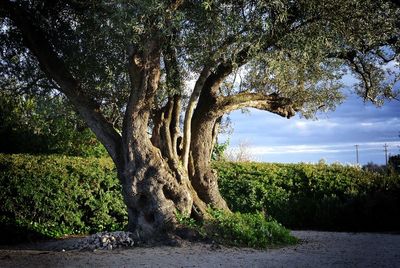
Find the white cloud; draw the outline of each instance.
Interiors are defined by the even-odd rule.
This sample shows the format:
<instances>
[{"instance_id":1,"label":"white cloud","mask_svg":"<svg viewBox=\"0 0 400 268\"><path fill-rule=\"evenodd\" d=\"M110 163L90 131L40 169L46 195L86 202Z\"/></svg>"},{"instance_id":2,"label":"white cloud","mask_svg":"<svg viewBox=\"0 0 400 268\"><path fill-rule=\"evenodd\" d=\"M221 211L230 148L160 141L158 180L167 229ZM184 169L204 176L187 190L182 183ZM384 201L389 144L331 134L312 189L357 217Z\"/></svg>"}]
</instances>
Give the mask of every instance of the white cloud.
<instances>
[{"instance_id":1,"label":"white cloud","mask_svg":"<svg viewBox=\"0 0 400 268\"><path fill-rule=\"evenodd\" d=\"M310 130L317 128L333 128L339 126L339 124L331 120L328 120L325 119L321 120L317 120L311 121L313 120L307 120L309 121L303 120L294 122L294 124L295 128L302 129L302 130L307 129L307 130L312 129Z\"/></svg>"},{"instance_id":2,"label":"white cloud","mask_svg":"<svg viewBox=\"0 0 400 268\"><path fill-rule=\"evenodd\" d=\"M319 116L319 120L306 120L297 116L289 120L270 113L251 109L251 116L236 112L231 114L234 130L233 134L224 136L220 141L229 139L231 146L237 146L242 140L248 140L251 144L248 152L261 161L274 162L286 162L317 161L322 158L326 158L330 162L339 161L344 162L355 162L355 144L359 144L360 162L365 163L372 161L376 163L385 163L383 146L385 142L389 145L389 154L400 154L400 141L399 137L400 131L400 104L396 101L390 101L380 108L365 103L360 99L352 95L347 101L333 112Z\"/></svg>"},{"instance_id":3,"label":"white cloud","mask_svg":"<svg viewBox=\"0 0 400 268\"><path fill-rule=\"evenodd\" d=\"M307 127L307 126L306 122L302 121L297 121L299 122L295 122L295 124L294 124L296 128L302 129L306 129Z\"/></svg>"},{"instance_id":4,"label":"white cloud","mask_svg":"<svg viewBox=\"0 0 400 268\"><path fill-rule=\"evenodd\" d=\"M353 151L355 150L355 144L349 143L338 143L340 144L320 145L298 145L276 146L251 146L247 149L251 155L259 156L263 155L276 154L303 154L326 153L341 153ZM369 142L359 143L359 151L382 150L385 143L391 148L396 148L400 146L400 142L387 141L389 142Z\"/></svg>"},{"instance_id":5,"label":"white cloud","mask_svg":"<svg viewBox=\"0 0 400 268\"><path fill-rule=\"evenodd\" d=\"M296 133L302 136L308 136L313 133L320 132L326 132L331 131L336 128L341 127L338 123L332 120L328 120L324 119L320 120L309 120L302 119L298 120L293 120L291 123L291 128L294 133Z\"/></svg>"},{"instance_id":6,"label":"white cloud","mask_svg":"<svg viewBox=\"0 0 400 268\"><path fill-rule=\"evenodd\" d=\"M370 127L374 125L373 123L369 122L364 122L359 124L363 127Z\"/></svg>"}]
</instances>

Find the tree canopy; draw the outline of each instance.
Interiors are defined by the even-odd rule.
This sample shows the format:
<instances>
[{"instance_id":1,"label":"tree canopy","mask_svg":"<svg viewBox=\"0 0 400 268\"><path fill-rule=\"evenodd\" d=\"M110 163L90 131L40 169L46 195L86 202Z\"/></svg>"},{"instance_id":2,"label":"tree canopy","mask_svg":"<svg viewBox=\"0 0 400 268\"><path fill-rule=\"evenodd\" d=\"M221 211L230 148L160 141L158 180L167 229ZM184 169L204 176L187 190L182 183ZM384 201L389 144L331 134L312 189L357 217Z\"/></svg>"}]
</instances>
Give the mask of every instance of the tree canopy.
<instances>
[{"instance_id":1,"label":"tree canopy","mask_svg":"<svg viewBox=\"0 0 400 268\"><path fill-rule=\"evenodd\" d=\"M19 1L9 4L21 7L41 28L49 44L62 59L65 65L87 94L110 113L123 109L129 90L126 66L127 49L143 45L143 40L156 33L162 46L164 60L168 62L169 54L174 50L176 62L167 80L167 64L164 62L160 98L176 92L189 94L190 86L184 92L184 81L195 78L206 65L212 70L222 62L232 65L230 73L221 87L221 94L230 95L241 92L277 93L296 100L301 111L308 115L322 108L332 108L340 99L340 78L351 71L360 81L355 88L356 92L367 100L377 103L399 96L392 86L398 77L390 72L396 67L399 47L398 5L389 1L342 1L215 1L156 1ZM1 33L2 53L1 57L2 89L10 88L36 90L56 89L60 86L49 80L39 67L37 60L24 43L23 37L10 18L7 9L3 7Z\"/></svg>"},{"instance_id":2,"label":"tree canopy","mask_svg":"<svg viewBox=\"0 0 400 268\"><path fill-rule=\"evenodd\" d=\"M178 210L202 217L205 203L228 210L227 205L218 192L217 179L209 164L212 149L222 116L234 110L251 107L264 110L289 118L298 113L310 118L318 111L333 109L343 100L342 78L350 73L358 80L352 89L365 100L380 105L386 100L398 99L400 35L400 5L396 0L324 0L320 1L292 0L202 0L152 0L68 1L0 0L0 57L1 89L7 91L51 95L55 91L62 92L106 148L116 164L129 212L131 229L138 230L145 236L164 229L174 220L174 211Z\"/></svg>"}]
</instances>

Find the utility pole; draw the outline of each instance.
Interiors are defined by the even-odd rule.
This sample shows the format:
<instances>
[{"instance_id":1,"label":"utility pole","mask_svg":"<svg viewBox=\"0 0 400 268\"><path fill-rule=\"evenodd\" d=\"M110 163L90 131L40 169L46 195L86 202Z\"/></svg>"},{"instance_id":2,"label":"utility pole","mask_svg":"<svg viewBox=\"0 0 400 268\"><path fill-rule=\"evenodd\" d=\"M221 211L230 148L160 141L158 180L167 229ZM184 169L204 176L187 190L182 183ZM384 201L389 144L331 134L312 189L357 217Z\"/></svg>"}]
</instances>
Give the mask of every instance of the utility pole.
<instances>
[{"instance_id":1,"label":"utility pole","mask_svg":"<svg viewBox=\"0 0 400 268\"><path fill-rule=\"evenodd\" d=\"M388 162L388 145L385 143L383 147L384 147L385 156L385 160L386 166L387 168Z\"/></svg>"},{"instance_id":2,"label":"utility pole","mask_svg":"<svg viewBox=\"0 0 400 268\"><path fill-rule=\"evenodd\" d=\"M358 148L359 150L359 145L357 144L355 145L354 145L356 149L356 162L358 166L359 164L359 152Z\"/></svg>"}]
</instances>

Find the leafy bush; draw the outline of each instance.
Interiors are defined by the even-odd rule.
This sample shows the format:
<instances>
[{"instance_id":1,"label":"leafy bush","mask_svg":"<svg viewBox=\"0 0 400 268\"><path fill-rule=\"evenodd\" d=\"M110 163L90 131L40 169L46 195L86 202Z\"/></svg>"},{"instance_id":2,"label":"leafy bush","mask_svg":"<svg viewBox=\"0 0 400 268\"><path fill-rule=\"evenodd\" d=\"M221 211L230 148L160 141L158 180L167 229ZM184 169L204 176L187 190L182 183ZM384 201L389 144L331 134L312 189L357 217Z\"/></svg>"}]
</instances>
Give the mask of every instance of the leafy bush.
<instances>
[{"instance_id":1,"label":"leafy bush","mask_svg":"<svg viewBox=\"0 0 400 268\"><path fill-rule=\"evenodd\" d=\"M289 231L276 221L272 219L268 219L261 213L245 213L243 214L239 212L233 213L226 213L216 210L212 210L211 214L213 218L206 226L206 230L207 235L222 243L237 246L245 246L257 248L264 248L269 246L293 244L297 242L296 238L290 235Z\"/></svg>"},{"instance_id":2,"label":"leafy bush","mask_svg":"<svg viewBox=\"0 0 400 268\"><path fill-rule=\"evenodd\" d=\"M0 154L0 183L1 187L0 204L0 223L4 226L15 226L31 230L41 234L53 237L57 237L67 234L91 233L106 230L115 230L123 228L127 220L127 211L122 199L121 188L116 175L112 161L108 158L91 158L67 157L58 155L46 156L14 155Z\"/></svg>"},{"instance_id":3,"label":"leafy bush","mask_svg":"<svg viewBox=\"0 0 400 268\"><path fill-rule=\"evenodd\" d=\"M212 239L217 242L227 245L252 247L255 248L263 248L280 245L294 244L298 241L295 237L291 236L289 231L276 221L270 218L266 218L262 213L242 213L238 212L234 213L226 213L226 212L209 208L209 211L211 218L203 222L197 222L188 216L177 213L178 222L185 227L194 230L206 239Z\"/></svg>"},{"instance_id":4,"label":"leafy bush","mask_svg":"<svg viewBox=\"0 0 400 268\"><path fill-rule=\"evenodd\" d=\"M222 194L232 209L236 211L251 213L258 211L262 211L284 225L291 228L306 228L336 230L400 230L400 175L386 175L364 171L358 168L349 166L319 164L315 165L307 164L278 164L256 163L236 163L220 162L215 164L219 177L219 186Z\"/></svg>"}]
</instances>

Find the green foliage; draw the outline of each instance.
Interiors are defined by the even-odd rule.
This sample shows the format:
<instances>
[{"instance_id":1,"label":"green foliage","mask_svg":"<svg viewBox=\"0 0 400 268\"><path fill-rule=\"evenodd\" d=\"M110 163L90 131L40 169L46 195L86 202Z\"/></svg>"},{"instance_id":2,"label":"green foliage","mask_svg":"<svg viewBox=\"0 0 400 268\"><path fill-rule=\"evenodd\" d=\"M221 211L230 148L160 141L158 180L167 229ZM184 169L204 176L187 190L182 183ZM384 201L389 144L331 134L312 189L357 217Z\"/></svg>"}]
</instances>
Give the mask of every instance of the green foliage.
<instances>
[{"instance_id":1,"label":"green foliage","mask_svg":"<svg viewBox=\"0 0 400 268\"><path fill-rule=\"evenodd\" d=\"M209 208L209 211L211 218L203 222L197 222L188 215L183 215L177 212L177 221L183 226L194 230L200 234L205 239L211 239L222 244L236 246L241 246L257 248L264 248L273 246L293 244L297 242L296 238L290 235L290 232L275 220L271 218L267 218L261 213L242 213L238 212L234 213L227 213L223 211Z\"/></svg>"},{"instance_id":2,"label":"green foliage","mask_svg":"<svg viewBox=\"0 0 400 268\"><path fill-rule=\"evenodd\" d=\"M279 222L291 228L310 228L334 230L398 230L400 225L400 175L387 175L364 171L355 167L321 164L274 164L217 162L215 166L219 172L219 184L221 192L235 213L229 214L211 210L212 220L200 224L188 216L177 213L177 221L183 225L199 231L201 235L226 244L263 248L270 245L289 244L295 242ZM0 183L1 187L0 204L0 225L8 230L13 226L22 230L29 230L38 235L56 237L68 234L90 233L107 230L116 230L124 228L127 220L126 208L121 195L121 187L116 176L113 163L109 158L91 158L69 157L57 155L47 156L16 155L0 154Z\"/></svg>"},{"instance_id":3,"label":"green foliage","mask_svg":"<svg viewBox=\"0 0 400 268\"><path fill-rule=\"evenodd\" d=\"M210 210L212 216L212 220L206 224L206 228L208 236L224 244L239 246L244 246L256 248L265 248L269 246L294 244L298 241L295 237L291 236L289 231L276 221L272 219L268 220L262 213L243 213L238 212L234 213L227 213L216 210Z\"/></svg>"},{"instance_id":4,"label":"green foliage","mask_svg":"<svg viewBox=\"0 0 400 268\"><path fill-rule=\"evenodd\" d=\"M224 154L229 145L229 140L226 141L222 143L215 142L217 143L215 144L212 152L211 159L214 161L219 161L224 160Z\"/></svg>"},{"instance_id":5,"label":"green foliage","mask_svg":"<svg viewBox=\"0 0 400 268\"><path fill-rule=\"evenodd\" d=\"M93 133L87 128L85 123L77 116L63 96L55 96L45 95L31 96L24 94L20 95L5 90L0 92L0 152L7 153L58 154L62 154L76 156L105 156L107 153L105 149L97 140Z\"/></svg>"},{"instance_id":6,"label":"green foliage","mask_svg":"<svg viewBox=\"0 0 400 268\"><path fill-rule=\"evenodd\" d=\"M196 220L190 217L190 215L182 213L178 211L176 211L176 218L177 222L183 226L190 228L197 229L197 227L201 227L200 226Z\"/></svg>"},{"instance_id":7,"label":"green foliage","mask_svg":"<svg viewBox=\"0 0 400 268\"><path fill-rule=\"evenodd\" d=\"M391 230L400 228L400 177L396 175L386 175L364 171L356 167L344 166L336 164L328 165L321 163L316 165L306 164L277 164L255 163L225 163L221 162L215 164L219 175L219 185L222 194L234 211L251 212L262 211L284 225L291 228L309 228L335 230Z\"/></svg>"},{"instance_id":8,"label":"green foliage","mask_svg":"<svg viewBox=\"0 0 400 268\"><path fill-rule=\"evenodd\" d=\"M57 237L67 234L75 234L90 233L102 231L119 230L125 227L127 219L127 211L122 199L120 186L111 160L107 158L91 158L69 157L57 155L47 156L15 155L0 154L0 183L1 187L0 204L0 224L5 225L13 225L17 227L26 228L46 236Z\"/></svg>"},{"instance_id":9,"label":"green foliage","mask_svg":"<svg viewBox=\"0 0 400 268\"><path fill-rule=\"evenodd\" d=\"M171 2L158 0L144 1L33 1L21 0L16 4L28 13L36 26L45 32L45 36L65 63L67 68L79 82L84 92L101 104L102 111L108 118L118 114L119 122L128 98L129 80L126 70L126 50L132 46L136 49L144 50L149 39L159 40L163 55L171 47L177 52L180 71L174 72L177 77L167 78L173 81L185 70L189 74L199 73L204 66L215 68L220 64L233 63L234 69L247 74L240 79L244 86L236 87L233 93L244 91L274 93L291 98L299 107L305 116L311 116L318 110L333 109L343 97L339 89L341 77L350 72L361 82L354 86L354 91L367 100L380 104L386 99L395 98L399 93L393 86L398 79L399 44L398 31L398 19L400 11L395 1L375 0L326 0L322 6L317 0L301 1L276 0L272 1L226 1L216 0L175 2L179 5L176 9L171 6ZM0 88L41 91L47 88L58 89L40 70L38 62L25 46L21 34L13 22L13 16L3 9L0 13L0 45L2 50L0 65Z\"/></svg>"},{"instance_id":10,"label":"green foliage","mask_svg":"<svg viewBox=\"0 0 400 268\"><path fill-rule=\"evenodd\" d=\"M2 185L2 194L0 198L0 225L8 230L13 229L28 231L38 236L57 237L69 234L80 234L124 229L127 219L126 209L121 194L121 188L117 178L112 161L108 158L91 158L69 157L59 155L43 156L0 154L0 185ZM260 213L254 215L237 213L231 214L226 214L220 211L210 210L212 219L201 224L197 222L188 215L176 213L177 219L180 224L199 231L201 235L225 244L263 248L267 246L294 243L294 238L290 236L288 231L274 220L268 220Z\"/></svg>"}]
</instances>

